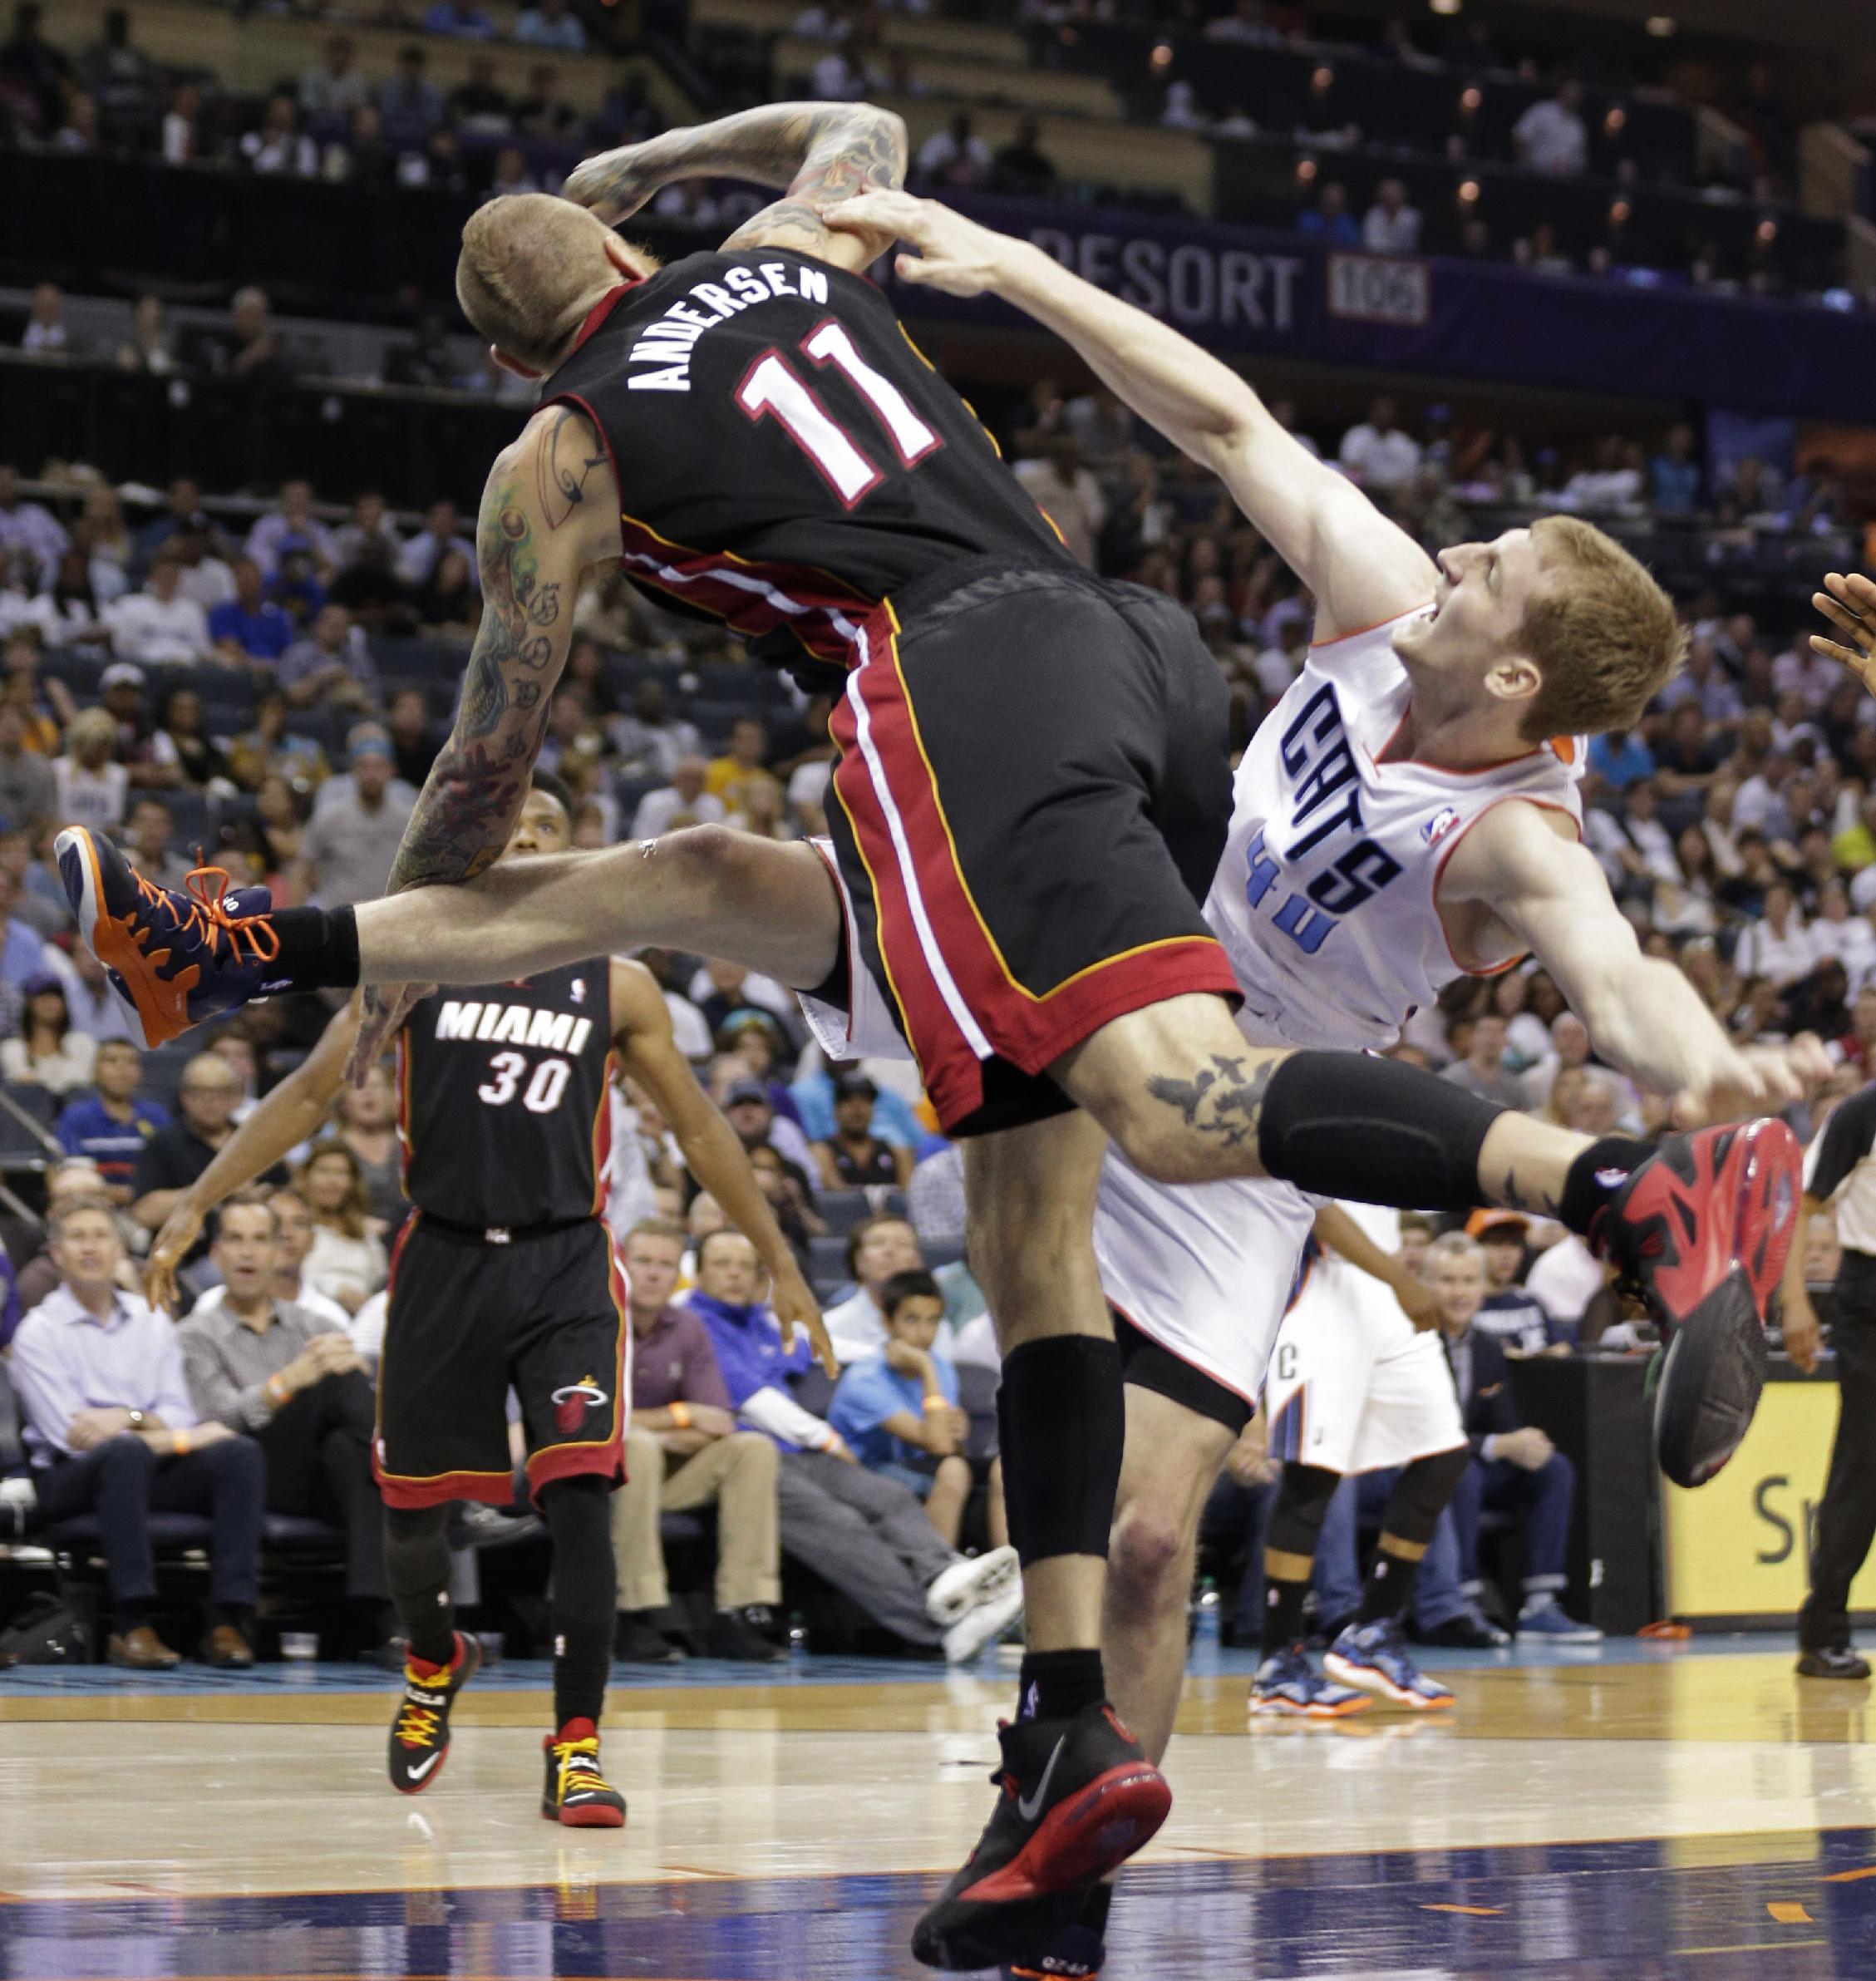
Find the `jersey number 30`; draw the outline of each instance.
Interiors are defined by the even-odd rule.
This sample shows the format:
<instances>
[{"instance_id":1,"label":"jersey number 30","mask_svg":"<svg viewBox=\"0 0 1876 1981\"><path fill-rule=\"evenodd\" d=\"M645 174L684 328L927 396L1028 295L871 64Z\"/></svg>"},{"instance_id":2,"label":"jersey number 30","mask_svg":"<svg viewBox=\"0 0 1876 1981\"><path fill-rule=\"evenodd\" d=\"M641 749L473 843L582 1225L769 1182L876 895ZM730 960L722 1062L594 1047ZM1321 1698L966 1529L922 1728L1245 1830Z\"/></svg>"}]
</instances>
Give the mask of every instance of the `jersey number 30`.
<instances>
[{"instance_id":1,"label":"jersey number 30","mask_svg":"<svg viewBox=\"0 0 1876 1981\"><path fill-rule=\"evenodd\" d=\"M803 451L845 508L851 510L884 477L864 449L834 420L812 387L780 352L771 347L750 367L736 393L736 404L754 421L772 415ZM919 416L899 387L862 357L845 328L830 319L804 337L800 349L816 367L835 366L869 404L889 436L902 465L908 468L942 445L940 436Z\"/></svg>"},{"instance_id":2,"label":"jersey number 30","mask_svg":"<svg viewBox=\"0 0 1876 1981\"><path fill-rule=\"evenodd\" d=\"M525 1055L510 1051L495 1054L490 1063L490 1080L477 1087L478 1097L491 1106L505 1106L513 1101L519 1091L524 1108L541 1115L552 1111L559 1105L571 1076L571 1062L561 1057L545 1057L536 1065L524 1092L521 1083L529 1067Z\"/></svg>"}]
</instances>

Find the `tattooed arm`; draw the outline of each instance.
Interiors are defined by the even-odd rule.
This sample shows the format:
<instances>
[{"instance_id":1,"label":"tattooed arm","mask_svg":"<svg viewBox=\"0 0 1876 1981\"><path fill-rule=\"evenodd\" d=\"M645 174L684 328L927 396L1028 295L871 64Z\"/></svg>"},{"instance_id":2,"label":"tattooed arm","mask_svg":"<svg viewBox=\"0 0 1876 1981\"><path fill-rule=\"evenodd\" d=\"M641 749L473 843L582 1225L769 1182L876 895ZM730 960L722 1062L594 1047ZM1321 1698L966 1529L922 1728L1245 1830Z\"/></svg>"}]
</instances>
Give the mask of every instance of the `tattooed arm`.
<instances>
[{"instance_id":1,"label":"tattooed arm","mask_svg":"<svg viewBox=\"0 0 1876 1981\"><path fill-rule=\"evenodd\" d=\"M897 189L904 181L907 160L906 127L897 114L865 104L805 102L763 106L598 155L581 164L563 187L564 196L593 210L610 226L637 210L667 185L698 175L741 178L785 190L785 196L755 215L723 243L726 249L785 247L855 271L868 267L890 243L890 234L832 230L822 219L820 208L869 188Z\"/></svg>"}]
</instances>

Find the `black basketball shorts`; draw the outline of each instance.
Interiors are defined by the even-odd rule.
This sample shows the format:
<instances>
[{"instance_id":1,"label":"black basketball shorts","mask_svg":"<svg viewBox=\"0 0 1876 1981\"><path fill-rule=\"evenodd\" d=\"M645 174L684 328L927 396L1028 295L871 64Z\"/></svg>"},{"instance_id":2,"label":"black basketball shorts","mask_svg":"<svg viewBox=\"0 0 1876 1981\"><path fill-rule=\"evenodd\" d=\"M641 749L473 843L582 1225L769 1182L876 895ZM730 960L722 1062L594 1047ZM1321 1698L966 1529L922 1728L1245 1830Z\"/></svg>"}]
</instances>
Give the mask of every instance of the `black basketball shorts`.
<instances>
[{"instance_id":1,"label":"black basketball shorts","mask_svg":"<svg viewBox=\"0 0 1876 1981\"><path fill-rule=\"evenodd\" d=\"M553 1480L581 1473L623 1479L624 1432L631 1407L628 1284L604 1225L596 1219L494 1243L440 1228L418 1214L406 1225L393 1253L388 1310L379 1375L374 1470L386 1504L410 1509L462 1498L506 1505L514 1495L507 1405L511 1387L519 1402L530 1496Z\"/></svg>"},{"instance_id":2,"label":"black basketball shorts","mask_svg":"<svg viewBox=\"0 0 1876 1981\"><path fill-rule=\"evenodd\" d=\"M1231 801L1227 690L1189 614L1162 594L1061 567L1027 568L977 558L886 602L859 628L857 661L830 725L840 752L828 810L835 860L849 918L848 954L872 979L919 1064L926 1088L947 1134L983 1133L1045 1118L1072 1106L1046 1069L1111 1019L1186 992L1238 996L1229 965L1200 914L1227 838Z\"/></svg>"}]
</instances>

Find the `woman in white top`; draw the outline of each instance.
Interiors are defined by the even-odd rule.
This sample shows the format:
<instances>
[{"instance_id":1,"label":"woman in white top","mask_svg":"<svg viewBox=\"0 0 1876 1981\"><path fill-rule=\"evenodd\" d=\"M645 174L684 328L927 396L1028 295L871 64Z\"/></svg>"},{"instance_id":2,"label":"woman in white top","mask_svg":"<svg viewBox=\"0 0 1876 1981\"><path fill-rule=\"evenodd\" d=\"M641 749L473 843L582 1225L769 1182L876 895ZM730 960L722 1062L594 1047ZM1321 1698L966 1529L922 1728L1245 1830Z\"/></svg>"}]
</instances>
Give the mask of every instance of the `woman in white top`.
<instances>
[{"instance_id":1,"label":"woman in white top","mask_svg":"<svg viewBox=\"0 0 1876 1981\"><path fill-rule=\"evenodd\" d=\"M1810 934L1796 907L1791 888L1780 880L1770 885L1765 892L1763 919L1749 924L1741 936L1734 956L1735 967L1742 979L1763 976L1780 989L1809 973L1815 959Z\"/></svg>"},{"instance_id":2,"label":"woman in white top","mask_svg":"<svg viewBox=\"0 0 1876 1981\"><path fill-rule=\"evenodd\" d=\"M313 1244L302 1267L302 1279L353 1314L387 1282L387 1264L384 1245L370 1230L363 1171L356 1156L344 1142L332 1137L317 1144L294 1178L294 1187L312 1209L316 1227Z\"/></svg>"},{"instance_id":3,"label":"woman in white top","mask_svg":"<svg viewBox=\"0 0 1876 1981\"><path fill-rule=\"evenodd\" d=\"M91 1082L96 1048L96 1039L73 1026L64 988L57 978L47 975L33 978L24 987L25 1005L21 1035L0 1042L0 1072L8 1082L37 1086L61 1096Z\"/></svg>"},{"instance_id":4,"label":"woman in white top","mask_svg":"<svg viewBox=\"0 0 1876 1981\"><path fill-rule=\"evenodd\" d=\"M1845 967L1852 994L1860 990L1876 970L1876 931L1867 917L1852 914L1849 891L1841 879L1824 881L1819 892L1819 910L1809 929L1814 958L1819 962L1834 958Z\"/></svg>"}]
</instances>

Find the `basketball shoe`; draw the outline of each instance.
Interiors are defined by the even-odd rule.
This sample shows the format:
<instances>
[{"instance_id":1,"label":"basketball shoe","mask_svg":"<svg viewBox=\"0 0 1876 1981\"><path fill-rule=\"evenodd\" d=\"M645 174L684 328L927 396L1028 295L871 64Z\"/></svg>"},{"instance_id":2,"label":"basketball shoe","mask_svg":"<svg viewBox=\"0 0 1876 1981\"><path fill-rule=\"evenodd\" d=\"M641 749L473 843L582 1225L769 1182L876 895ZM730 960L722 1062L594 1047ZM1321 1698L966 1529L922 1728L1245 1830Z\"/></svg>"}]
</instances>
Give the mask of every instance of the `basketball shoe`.
<instances>
[{"instance_id":1,"label":"basketball shoe","mask_svg":"<svg viewBox=\"0 0 1876 1981\"><path fill-rule=\"evenodd\" d=\"M599 1742L593 1722L575 1717L544 1741L545 1776L541 1807L544 1818L569 1826L623 1827L628 1817L624 1797L605 1781L599 1767Z\"/></svg>"},{"instance_id":2,"label":"basketball shoe","mask_svg":"<svg viewBox=\"0 0 1876 1981\"><path fill-rule=\"evenodd\" d=\"M1288 1716L1322 1720L1342 1718L1367 1710L1371 1702L1364 1693L1320 1675L1312 1668L1300 1642L1267 1655L1252 1681L1248 1708L1251 1716Z\"/></svg>"},{"instance_id":3,"label":"basketball shoe","mask_svg":"<svg viewBox=\"0 0 1876 1981\"><path fill-rule=\"evenodd\" d=\"M441 1772L450 1747L449 1716L455 1700L475 1674L480 1663L480 1645L475 1636L456 1632L453 1659L447 1666L435 1665L411 1655L406 1658L404 1690L389 1740L389 1773L393 1787L412 1795L427 1789Z\"/></svg>"},{"instance_id":4,"label":"basketball shoe","mask_svg":"<svg viewBox=\"0 0 1876 1981\"><path fill-rule=\"evenodd\" d=\"M1003 1792L976 1849L914 1929L911 1949L923 1964L953 1972L1012 1964L1033 1966L1080 1914L1090 1887L1145 1845L1164 1823L1172 1802L1168 1784L1108 1704L1089 1705L1071 1719L1022 1721L1000 1728L1002 1764L992 1780Z\"/></svg>"},{"instance_id":5,"label":"basketball shoe","mask_svg":"<svg viewBox=\"0 0 1876 1981\"><path fill-rule=\"evenodd\" d=\"M1324 1669L1332 1679L1396 1705L1421 1712L1450 1709L1455 1702L1452 1692L1421 1671L1406 1650L1399 1619L1392 1617L1347 1625L1324 1657Z\"/></svg>"},{"instance_id":6,"label":"basketball shoe","mask_svg":"<svg viewBox=\"0 0 1876 1981\"><path fill-rule=\"evenodd\" d=\"M1641 1292L1667 1343L1656 1395L1655 1436L1659 1463L1675 1483L1692 1487L1713 1476L1732 1456L1750 1427L1765 1380L1766 1308L1780 1283L1795 1231L1800 1188L1800 1154L1795 1136L1780 1120L1762 1120L1673 1136L1627 1180L1590 1232L1590 1245Z\"/></svg>"},{"instance_id":7,"label":"basketball shoe","mask_svg":"<svg viewBox=\"0 0 1876 1981\"><path fill-rule=\"evenodd\" d=\"M61 880L82 934L126 1012L134 1036L145 1048L165 1043L213 1015L267 994L268 967L278 955L278 939L269 919L272 898L266 888L230 889L227 871L206 865L191 871L183 890L161 885L137 873L109 839L81 826L60 832L54 843Z\"/></svg>"}]
</instances>

